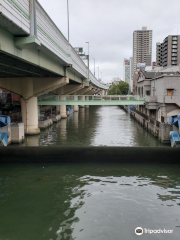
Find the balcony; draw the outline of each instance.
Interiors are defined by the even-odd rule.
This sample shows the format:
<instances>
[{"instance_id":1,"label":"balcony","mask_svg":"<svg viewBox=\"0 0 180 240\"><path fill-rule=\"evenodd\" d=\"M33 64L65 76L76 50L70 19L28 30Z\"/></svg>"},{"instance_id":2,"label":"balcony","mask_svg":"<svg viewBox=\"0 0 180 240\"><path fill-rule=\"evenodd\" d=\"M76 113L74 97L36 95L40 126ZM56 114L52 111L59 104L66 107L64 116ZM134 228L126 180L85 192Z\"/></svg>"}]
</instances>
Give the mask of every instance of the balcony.
<instances>
[{"instance_id":1,"label":"balcony","mask_svg":"<svg viewBox=\"0 0 180 240\"><path fill-rule=\"evenodd\" d=\"M176 104L177 98L177 96L165 96L165 103L169 103Z\"/></svg>"},{"instance_id":2,"label":"balcony","mask_svg":"<svg viewBox=\"0 0 180 240\"><path fill-rule=\"evenodd\" d=\"M157 102L157 96L146 96L145 101L151 103L149 102L154 102L152 103Z\"/></svg>"}]
</instances>

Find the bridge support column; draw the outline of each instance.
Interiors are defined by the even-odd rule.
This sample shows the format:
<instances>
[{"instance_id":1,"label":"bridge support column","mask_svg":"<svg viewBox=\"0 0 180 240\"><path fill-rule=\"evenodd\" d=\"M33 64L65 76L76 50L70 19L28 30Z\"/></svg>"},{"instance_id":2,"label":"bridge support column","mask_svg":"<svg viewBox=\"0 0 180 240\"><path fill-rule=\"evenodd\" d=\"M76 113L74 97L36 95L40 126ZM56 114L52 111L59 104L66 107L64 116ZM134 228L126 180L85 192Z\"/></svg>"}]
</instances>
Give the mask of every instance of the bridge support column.
<instances>
[{"instance_id":1,"label":"bridge support column","mask_svg":"<svg viewBox=\"0 0 180 240\"><path fill-rule=\"evenodd\" d=\"M77 105L73 105L74 111L74 112L78 112L79 110L79 106ZM77 101L78 100L78 96L74 96L74 100Z\"/></svg>"},{"instance_id":2,"label":"bridge support column","mask_svg":"<svg viewBox=\"0 0 180 240\"><path fill-rule=\"evenodd\" d=\"M102 90L101 93L101 95L105 95L105 90Z\"/></svg>"},{"instance_id":3,"label":"bridge support column","mask_svg":"<svg viewBox=\"0 0 180 240\"><path fill-rule=\"evenodd\" d=\"M89 100L89 96L85 96L85 100ZM89 105L85 105L85 108L89 108Z\"/></svg>"},{"instance_id":4,"label":"bridge support column","mask_svg":"<svg viewBox=\"0 0 180 240\"><path fill-rule=\"evenodd\" d=\"M66 109L66 105L60 105L60 114L62 119L65 118L67 118ZM66 96L61 96L61 100L66 100Z\"/></svg>"},{"instance_id":5,"label":"bridge support column","mask_svg":"<svg viewBox=\"0 0 180 240\"><path fill-rule=\"evenodd\" d=\"M24 124L25 132L26 135L33 135L41 133L38 127L38 112L37 101L37 97L33 97L28 100L23 100L25 99L21 98L21 104L22 120Z\"/></svg>"},{"instance_id":6,"label":"bridge support column","mask_svg":"<svg viewBox=\"0 0 180 240\"><path fill-rule=\"evenodd\" d=\"M85 108L85 106L83 105L79 105L79 108ZM79 97L81 98L82 101L84 96Z\"/></svg>"},{"instance_id":7,"label":"bridge support column","mask_svg":"<svg viewBox=\"0 0 180 240\"><path fill-rule=\"evenodd\" d=\"M72 106L74 107L74 112L78 112L79 110L79 106L77 105Z\"/></svg>"},{"instance_id":8,"label":"bridge support column","mask_svg":"<svg viewBox=\"0 0 180 240\"><path fill-rule=\"evenodd\" d=\"M37 101L37 97L31 97L33 94L33 79L29 78L25 80L27 81L23 81L21 85L23 98L21 98L21 105L22 119L24 124L25 132L26 135L30 135L39 134L40 132L39 128L38 127L38 110Z\"/></svg>"}]
</instances>

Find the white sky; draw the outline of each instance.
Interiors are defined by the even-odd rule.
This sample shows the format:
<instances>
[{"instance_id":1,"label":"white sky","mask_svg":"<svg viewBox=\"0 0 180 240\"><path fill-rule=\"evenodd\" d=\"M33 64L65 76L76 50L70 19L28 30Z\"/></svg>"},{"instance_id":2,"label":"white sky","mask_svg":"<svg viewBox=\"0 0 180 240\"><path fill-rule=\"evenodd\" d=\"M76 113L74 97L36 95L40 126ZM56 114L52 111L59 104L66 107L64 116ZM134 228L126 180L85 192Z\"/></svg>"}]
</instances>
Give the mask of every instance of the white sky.
<instances>
[{"instance_id":1,"label":"white sky","mask_svg":"<svg viewBox=\"0 0 180 240\"><path fill-rule=\"evenodd\" d=\"M102 73L103 82L110 82L115 77L123 78L123 57L127 58L132 57L133 31L141 28L146 25L148 30L153 30L153 52L152 61L156 61L156 42L162 42L167 35L177 34L178 26L180 35L180 0L174 0L122 0L69 0L70 24L70 42L73 47L83 47L87 55L88 51L88 45L84 42L89 42L90 52L90 70L94 72L94 57L96 60L96 78L98 75L98 71L97 67L99 67L99 76L100 78ZM67 39L67 0L39 0L40 3Z\"/></svg>"}]
</instances>

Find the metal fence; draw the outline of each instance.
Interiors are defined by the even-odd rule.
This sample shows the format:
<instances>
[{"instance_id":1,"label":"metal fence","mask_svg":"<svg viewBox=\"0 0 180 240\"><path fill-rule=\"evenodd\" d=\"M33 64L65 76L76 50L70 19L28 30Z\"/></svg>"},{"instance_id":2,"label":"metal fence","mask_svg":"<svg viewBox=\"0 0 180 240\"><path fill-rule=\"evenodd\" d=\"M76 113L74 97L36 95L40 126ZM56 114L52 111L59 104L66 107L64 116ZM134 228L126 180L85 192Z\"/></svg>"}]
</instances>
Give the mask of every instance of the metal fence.
<instances>
[{"instance_id":1,"label":"metal fence","mask_svg":"<svg viewBox=\"0 0 180 240\"><path fill-rule=\"evenodd\" d=\"M38 101L94 101L98 100L102 101L107 100L114 101L112 100L121 101L143 101L145 100L145 96L133 95L100 95L96 96L92 95L44 95L39 97L38 96Z\"/></svg>"},{"instance_id":2,"label":"metal fence","mask_svg":"<svg viewBox=\"0 0 180 240\"><path fill-rule=\"evenodd\" d=\"M158 127L160 127L160 122L156 120L155 119L150 117L147 115L143 113L138 110L134 109L131 109L131 111L133 111L140 115L141 116L145 119L147 120Z\"/></svg>"}]
</instances>

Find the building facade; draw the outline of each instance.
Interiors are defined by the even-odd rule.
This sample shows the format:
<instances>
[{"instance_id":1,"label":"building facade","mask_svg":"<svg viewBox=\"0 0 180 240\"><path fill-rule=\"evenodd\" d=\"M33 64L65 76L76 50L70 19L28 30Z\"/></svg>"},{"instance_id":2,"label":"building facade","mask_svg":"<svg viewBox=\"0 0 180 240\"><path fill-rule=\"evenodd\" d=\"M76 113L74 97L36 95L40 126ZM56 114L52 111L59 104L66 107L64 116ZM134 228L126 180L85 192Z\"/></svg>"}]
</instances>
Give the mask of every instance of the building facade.
<instances>
[{"instance_id":1,"label":"building facade","mask_svg":"<svg viewBox=\"0 0 180 240\"><path fill-rule=\"evenodd\" d=\"M169 117L172 115L180 114L180 76L179 72L141 72L138 79L137 86L137 93L141 95L146 95L146 102L145 106L138 106L138 110L152 119L152 120L160 122L169 122Z\"/></svg>"},{"instance_id":2,"label":"building facade","mask_svg":"<svg viewBox=\"0 0 180 240\"><path fill-rule=\"evenodd\" d=\"M140 63L145 63L147 67L152 65L152 30L147 30L147 27L142 27L142 30L135 30L133 33L133 72L135 72L137 67L137 64Z\"/></svg>"},{"instance_id":3,"label":"building facade","mask_svg":"<svg viewBox=\"0 0 180 240\"><path fill-rule=\"evenodd\" d=\"M126 58L124 58L123 61L123 81L124 81L130 85L131 83L131 60Z\"/></svg>"},{"instance_id":4,"label":"building facade","mask_svg":"<svg viewBox=\"0 0 180 240\"><path fill-rule=\"evenodd\" d=\"M156 66L159 67L176 66L180 64L180 35L170 35L166 37L162 43L158 42L157 44L156 42Z\"/></svg>"}]
</instances>

